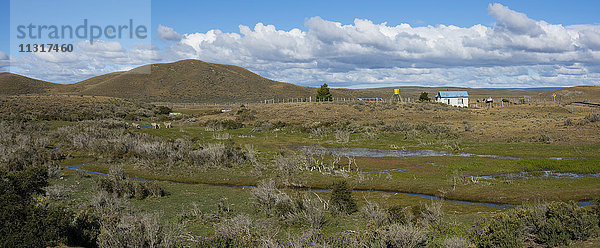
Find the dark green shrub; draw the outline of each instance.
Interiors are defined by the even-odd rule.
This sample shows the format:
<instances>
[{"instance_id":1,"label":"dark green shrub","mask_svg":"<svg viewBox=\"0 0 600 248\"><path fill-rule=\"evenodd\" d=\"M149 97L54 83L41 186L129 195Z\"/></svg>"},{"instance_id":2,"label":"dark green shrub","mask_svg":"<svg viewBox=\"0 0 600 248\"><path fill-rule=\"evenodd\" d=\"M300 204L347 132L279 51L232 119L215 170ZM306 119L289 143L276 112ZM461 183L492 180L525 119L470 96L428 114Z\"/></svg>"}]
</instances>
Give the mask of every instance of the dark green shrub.
<instances>
[{"instance_id":1,"label":"dark green shrub","mask_svg":"<svg viewBox=\"0 0 600 248\"><path fill-rule=\"evenodd\" d=\"M43 201L34 201L33 195L39 193L43 193L43 187L47 186L47 169L43 166L38 166L15 170L10 170L3 166L0 166L0 247L39 247L54 246L65 243L67 240L68 229L71 216L69 212L62 208L53 206Z\"/></svg>"},{"instance_id":2,"label":"dark green shrub","mask_svg":"<svg viewBox=\"0 0 600 248\"><path fill-rule=\"evenodd\" d=\"M143 184L148 193L148 196L155 197L161 197L166 195L166 193L164 189L158 184L155 182L151 181L147 181L143 183Z\"/></svg>"},{"instance_id":3,"label":"dark green shrub","mask_svg":"<svg viewBox=\"0 0 600 248\"><path fill-rule=\"evenodd\" d=\"M71 225L69 235L69 244L76 246L91 247L97 247L97 238L100 233L100 225L101 227L100 219L90 211L90 208L86 208L77 213Z\"/></svg>"},{"instance_id":4,"label":"dark green shrub","mask_svg":"<svg viewBox=\"0 0 600 248\"><path fill-rule=\"evenodd\" d=\"M236 120L237 122L252 121L256 119L256 115L255 117L256 111L254 110L250 110L246 108L241 108L243 109L238 110L236 114Z\"/></svg>"},{"instance_id":5,"label":"dark green shrub","mask_svg":"<svg viewBox=\"0 0 600 248\"><path fill-rule=\"evenodd\" d=\"M544 220L538 227L536 238L536 242L547 245L553 247L560 245L567 245L570 239L569 234L566 229L566 228L560 220L555 218L549 218L551 219Z\"/></svg>"},{"instance_id":6,"label":"dark green shrub","mask_svg":"<svg viewBox=\"0 0 600 248\"><path fill-rule=\"evenodd\" d=\"M476 223L473 228L470 237L472 241L477 247L494 248L514 248L523 246L523 233L520 221L506 213L501 213L492 217Z\"/></svg>"},{"instance_id":7,"label":"dark green shrub","mask_svg":"<svg viewBox=\"0 0 600 248\"><path fill-rule=\"evenodd\" d=\"M157 107L156 107L154 111L156 113L154 114L163 115L167 115L172 112L172 109L168 107L164 106L159 106Z\"/></svg>"},{"instance_id":8,"label":"dark green shrub","mask_svg":"<svg viewBox=\"0 0 600 248\"><path fill-rule=\"evenodd\" d=\"M392 223L407 224L411 222L411 217L407 215L407 210L401 206L392 206L388 210L387 209L390 220Z\"/></svg>"},{"instance_id":9,"label":"dark green shrub","mask_svg":"<svg viewBox=\"0 0 600 248\"><path fill-rule=\"evenodd\" d=\"M346 181L340 181L333 184L333 188L331 198L331 204L335 212L342 213L351 214L357 211L358 209L355 199L353 198L351 189L348 188Z\"/></svg>"},{"instance_id":10,"label":"dark green shrub","mask_svg":"<svg viewBox=\"0 0 600 248\"><path fill-rule=\"evenodd\" d=\"M148 189L146 188L144 183L135 183L134 186L134 197L139 200L145 199L149 194Z\"/></svg>"},{"instance_id":11,"label":"dark green shrub","mask_svg":"<svg viewBox=\"0 0 600 248\"><path fill-rule=\"evenodd\" d=\"M332 95L326 83L324 83L317 91L316 95L316 99L315 99L317 102L322 101L331 101L332 99Z\"/></svg>"},{"instance_id":12,"label":"dark green shrub","mask_svg":"<svg viewBox=\"0 0 600 248\"><path fill-rule=\"evenodd\" d=\"M424 102L429 102L430 100L429 96L428 98L428 93L426 92L422 92L419 97L419 101Z\"/></svg>"}]
</instances>

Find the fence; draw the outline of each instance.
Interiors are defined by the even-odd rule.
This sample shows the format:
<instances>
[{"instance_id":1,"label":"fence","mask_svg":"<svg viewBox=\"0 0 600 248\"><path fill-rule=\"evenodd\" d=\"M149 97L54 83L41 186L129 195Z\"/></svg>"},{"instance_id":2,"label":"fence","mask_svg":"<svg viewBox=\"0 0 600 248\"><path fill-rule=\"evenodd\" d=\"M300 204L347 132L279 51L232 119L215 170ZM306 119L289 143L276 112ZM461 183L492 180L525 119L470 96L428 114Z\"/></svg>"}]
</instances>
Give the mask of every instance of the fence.
<instances>
[{"instance_id":1,"label":"fence","mask_svg":"<svg viewBox=\"0 0 600 248\"><path fill-rule=\"evenodd\" d=\"M585 115L590 114L600 113L600 104L593 104L582 102L573 102L568 98L562 98L525 97L493 97L491 102L484 102L490 98L479 97L475 98L469 98L469 107L474 109L491 108L500 108L518 105L536 105L541 104L546 105L550 104L556 106L561 106L571 113L580 113ZM154 102L153 104L159 106L167 106L173 109L196 109L209 107L221 109L244 105L245 106L284 103L291 103L316 102L313 97L305 97L303 98L278 98L268 99L257 102L239 102L217 103L180 103ZM417 102L418 98L412 98L408 97L404 98L397 97L389 98L382 98L382 102L368 102L362 101L357 98L341 98L335 97L328 101L321 101L318 103L339 103L362 102L370 104L377 104L395 102Z\"/></svg>"}]
</instances>

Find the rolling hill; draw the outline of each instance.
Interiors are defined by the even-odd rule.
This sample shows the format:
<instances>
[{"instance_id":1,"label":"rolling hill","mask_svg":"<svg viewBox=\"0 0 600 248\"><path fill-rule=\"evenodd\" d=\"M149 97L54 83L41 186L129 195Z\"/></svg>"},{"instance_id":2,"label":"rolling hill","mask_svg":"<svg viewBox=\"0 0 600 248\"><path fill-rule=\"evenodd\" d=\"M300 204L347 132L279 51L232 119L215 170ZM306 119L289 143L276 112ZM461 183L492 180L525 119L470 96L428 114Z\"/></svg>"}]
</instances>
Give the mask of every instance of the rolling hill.
<instances>
[{"instance_id":1,"label":"rolling hill","mask_svg":"<svg viewBox=\"0 0 600 248\"><path fill-rule=\"evenodd\" d=\"M253 102L276 98L295 98L312 96L315 92L315 88L298 86L292 84L279 82L264 78L245 69L237 66L208 63L197 60L184 60L172 63L146 65L129 71L111 73L88 79L71 85L61 90L62 93L70 93L86 95L98 95L125 98L151 102ZM339 94L349 97L348 92Z\"/></svg>"},{"instance_id":2,"label":"rolling hill","mask_svg":"<svg viewBox=\"0 0 600 248\"><path fill-rule=\"evenodd\" d=\"M13 95L36 94L43 94L62 87L63 85L48 82L34 79L16 74L6 72L2 72L0 75L0 95Z\"/></svg>"},{"instance_id":3,"label":"rolling hill","mask_svg":"<svg viewBox=\"0 0 600 248\"><path fill-rule=\"evenodd\" d=\"M314 97L317 89L313 87L305 87L287 83L279 82L262 77L246 69L237 66L209 63L198 60L183 60L178 62L146 65L127 71L115 72L95 77L73 84L65 85L46 82L10 73L0 73L0 95L43 94L49 93L56 94L69 94L114 97L147 102L204 103L233 103L258 102L268 99L282 99ZM405 86L401 87L374 88L370 89L331 89L334 97L341 98L374 97L391 98L394 88L400 88L402 97L408 97L416 99L421 92L426 91L432 97L440 90L468 90L472 98L538 96L541 92L544 97L551 97L552 93L571 98L575 97L579 100L588 99L598 99L600 95L600 87L584 86L561 89L557 91L543 93L543 90L502 89L491 89L448 87L430 87Z\"/></svg>"},{"instance_id":4,"label":"rolling hill","mask_svg":"<svg viewBox=\"0 0 600 248\"><path fill-rule=\"evenodd\" d=\"M551 98L554 93L558 99L569 101L587 101L595 103L600 103L600 86L577 86L573 87L570 87L544 93L541 95L547 98Z\"/></svg>"}]
</instances>

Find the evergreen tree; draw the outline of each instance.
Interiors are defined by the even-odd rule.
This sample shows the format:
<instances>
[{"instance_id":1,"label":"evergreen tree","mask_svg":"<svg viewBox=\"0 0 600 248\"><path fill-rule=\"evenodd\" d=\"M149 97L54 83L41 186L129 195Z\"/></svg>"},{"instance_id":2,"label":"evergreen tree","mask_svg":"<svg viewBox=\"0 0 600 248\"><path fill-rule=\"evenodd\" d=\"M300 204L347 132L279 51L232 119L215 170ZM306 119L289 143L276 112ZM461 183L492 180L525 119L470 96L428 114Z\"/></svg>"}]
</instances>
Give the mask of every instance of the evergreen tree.
<instances>
[{"instance_id":1,"label":"evergreen tree","mask_svg":"<svg viewBox=\"0 0 600 248\"><path fill-rule=\"evenodd\" d=\"M325 82L317 91L316 97L316 101L331 101L332 99L332 94L331 94L327 84Z\"/></svg>"},{"instance_id":2,"label":"evergreen tree","mask_svg":"<svg viewBox=\"0 0 600 248\"><path fill-rule=\"evenodd\" d=\"M340 181L333 184L333 188L331 198L331 203L334 209L332 210L342 213L352 214L358 210L357 204L355 200L352 195L352 191L348 187L346 181Z\"/></svg>"},{"instance_id":3,"label":"evergreen tree","mask_svg":"<svg viewBox=\"0 0 600 248\"><path fill-rule=\"evenodd\" d=\"M419 101L423 102L428 101L426 102L430 101L430 97L429 99L428 94L427 92L423 92L420 94Z\"/></svg>"}]
</instances>

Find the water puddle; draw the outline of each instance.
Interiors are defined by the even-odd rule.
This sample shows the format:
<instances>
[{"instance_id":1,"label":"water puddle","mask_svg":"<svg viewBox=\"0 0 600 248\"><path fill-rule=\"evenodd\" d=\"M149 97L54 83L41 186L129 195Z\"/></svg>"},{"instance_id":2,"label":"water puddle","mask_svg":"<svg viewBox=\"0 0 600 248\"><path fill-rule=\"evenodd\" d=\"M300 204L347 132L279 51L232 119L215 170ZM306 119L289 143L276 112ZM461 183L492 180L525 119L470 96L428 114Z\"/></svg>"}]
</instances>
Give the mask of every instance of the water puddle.
<instances>
[{"instance_id":1,"label":"water puddle","mask_svg":"<svg viewBox=\"0 0 600 248\"><path fill-rule=\"evenodd\" d=\"M389 194L417 196L423 198L432 200L471 205L476 205L490 207L500 209L505 209L515 207L515 205L507 204L502 204L479 202L457 200L453 200L445 199L432 195L413 193L395 191L373 190L359 189L355 189L352 191L359 192L387 193ZM80 170L87 173L97 175L107 176L108 174L104 173L80 169L81 165L82 167L86 163L68 166L64 167L71 170ZM234 188L245 189L253 188L256 186L248 185L222 185L206 184L204 185L215 186L230 187ZM331 191L331 189L305 188L298 188L302 190L313 191ZM581 201L577 203L580 206L589 206L595 204L588 201ZM125 177L126 179L142 181L148 181L153 179L136 178L132 177ZM178 184L180 182L171 181L166 181Z\"/></svg>"},{"instance_id":2,"label":"water puddle","mask_svg":"<svg viewBox=\"0 0 600 248\"><path fill-rule=\"evenodd\" d=\"M444 151L422 149L409 149L395 150L354 147L344 147L300 146L300 149L305 152L310 154L314 154L337 155L342 156L365 157L475 157L499 159L518 160L523 160L524 158L500 155L493 155L466 153L459 153ZM546 159L562 160L582 159L582 157L551 157ZM538 157L537 157L527 159L543 159Z\"/></svg>"},{"instance_id":3,"label":"water puddle","mask_svg":"<svg viewBox=\"0 0 600 248\"><path fill-rule=\"evenodd\" d=\"M494 175L470 176L464 177L470 179L571 179L592 178L596 178L600 177L600 173L590 173L586 174L570 173L563 173L551 171L535 171L531 172L510 173Z\"/></svg>"},{"instance_id":4,"label":"water puddle","mask_svg":"<svg viewBox=\"0 0 600 248\"><path fill-rule=\"evenodd\" d=\"M385 169L387 170L375 171L363 171L360 173L372 173L383 174L397 172L404 172L409 170L411 169Z\"/></svg>"}]
</instances>

